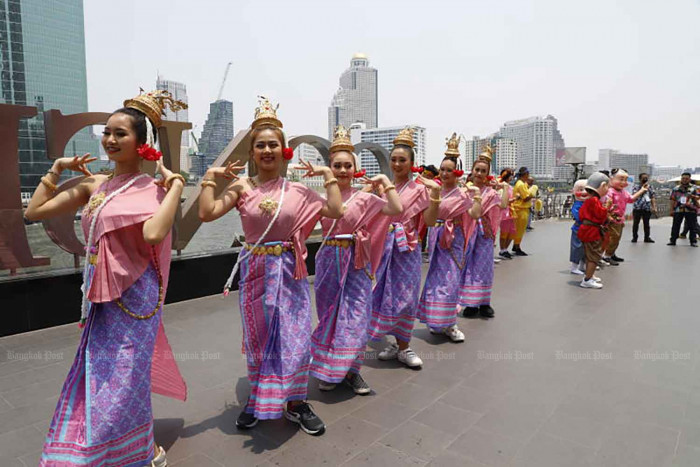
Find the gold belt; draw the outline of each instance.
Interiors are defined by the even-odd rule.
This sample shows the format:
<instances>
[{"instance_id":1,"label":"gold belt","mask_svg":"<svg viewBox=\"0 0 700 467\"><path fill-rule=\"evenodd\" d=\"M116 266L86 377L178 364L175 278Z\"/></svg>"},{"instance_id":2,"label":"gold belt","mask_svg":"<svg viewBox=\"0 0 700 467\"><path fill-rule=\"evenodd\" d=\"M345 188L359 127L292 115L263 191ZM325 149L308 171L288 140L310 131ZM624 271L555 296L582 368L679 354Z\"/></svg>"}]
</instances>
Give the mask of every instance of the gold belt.
<instances>
[{"instance_id":1,"label":"gold belt","mask_svg":"<svg viewBox=\"0 0 700 467\"><path fill-rule=\"evenodd\" d=\"M388 232L390 233L394 231L395 229L394 225L392 224L390 224L388 228Z\"/></svg>"},{"instance_id":2,"label":"gold belt","mask_svg":"<svg viewBox=\"0 0 700 467\"><path fill-rule=\"evenodd\" d=\"M354 244L354 240L352 239L330 239L326 241L326 245L344 248L348 248Z\"/></svg>"},{"instance_id":3,"label":"gold belt","mask_svg":"<svg viewBox=\"0 0 700 467\"><path fill-rule=\"evenodd\" d=\"M92 266L97 265L98 260L98 256L95 254L89 254L88 257L89 264L94 265Z\"/></svg>"},{"instance_id":4,"label":"gold belt","mask_svg":"<svg viewBox=\"0 0 700 467\"><path fill-rule=\"evenodd\" d=\"M292 246L285 246L281 244L278 244L273 246L258 246L253 249L251 245L245 245L245 249L250 251L252 250L252 254L257 255L270 255L281 256L285 252L294 250Z\"/></svg>"}]
</instances>

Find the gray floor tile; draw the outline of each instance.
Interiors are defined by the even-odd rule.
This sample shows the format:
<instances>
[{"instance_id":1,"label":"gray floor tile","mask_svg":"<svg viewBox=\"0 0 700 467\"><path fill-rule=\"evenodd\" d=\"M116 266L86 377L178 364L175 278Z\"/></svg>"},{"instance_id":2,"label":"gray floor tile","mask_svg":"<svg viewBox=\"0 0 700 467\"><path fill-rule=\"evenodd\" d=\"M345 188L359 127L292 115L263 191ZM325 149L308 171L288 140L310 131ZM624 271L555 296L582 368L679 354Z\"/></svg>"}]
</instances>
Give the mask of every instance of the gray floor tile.
<instances>
[{"instance_id":1,"label":"gray floor tile","mask_svg":"<svg viewBox=\"0 0 700 467\"><path fill-rule=\"evenodd\" d=\"M378 440L378 442L393 449L406 453L412 456L423 460L428 461L442 453L449 443L449 441L443 432L422 424L409 420L384 437Z\"/></svg>"},{"instance_id":2,"label":"gray floor tile","mask_svg":"<svg viewBox=\"0 0 700 467\"><path fill-rule=\"evenodd\" d=\"M510 464L523 444L515 439L505 437L497 434L485 432L476 428L471 428L451 444L448 449L454 453L482 463L491 466L506 466Z\"/></svg>"},{"instance_id":3,"label":"gray floor tile","mask_svg":"<svg viewBox=\"0 0 700 467\"><path fill-rule=\"evenodd\" d=\"M411 466L418 467L426 465L426 461L410 456L405 453L395 450L379 443L375 443L367 449L344 463L343 466L352 467L383 467L391 465L404 466Z\"/></svg>"},{"instance_id":4,"label":"gray floor tile","mask_svg":"<svg viewBox=\"0 0 700 467\"><path fill-rule=\"evenodd\" d=\"M556 438L548 434L540 433L527 443L519 452L513 464L514 467L558 467L562 466L571 467L587 467L595 465L593 462L595 455L595 451L591 449L560 438Z\"/></svg>"}]
</instances>

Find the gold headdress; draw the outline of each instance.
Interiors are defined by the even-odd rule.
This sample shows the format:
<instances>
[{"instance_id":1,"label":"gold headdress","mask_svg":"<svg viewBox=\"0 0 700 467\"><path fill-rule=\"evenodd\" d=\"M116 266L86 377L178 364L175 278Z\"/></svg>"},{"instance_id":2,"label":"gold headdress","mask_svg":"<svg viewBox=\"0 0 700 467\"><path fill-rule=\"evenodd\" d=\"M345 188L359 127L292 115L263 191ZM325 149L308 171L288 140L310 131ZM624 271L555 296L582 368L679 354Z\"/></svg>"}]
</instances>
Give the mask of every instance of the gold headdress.
<instances>
[{"instance_id":1,"label":"gold headdress","mask_svg":"<svg viewBox=\"0 0 700 467\"><path fill-rule=\"evenodd\" d=\"M258 96L259 101L259 105L255 110L255 116L250 128L254 129L262 125L269 124L281 129L284 126L277 116L277 109L279 108L279 104L273 107L269 100L264 96Z\"/></svg>"},{"instance_id":2,"label":"gold headdress","mask_svg":"<svg viewBox=\"0 0 700 467\"><path fill-rule=\"evenodd\" d=\"M135 109L145 114L151 121L156 128L162 127L162 117L164 115L164 110L167 106L174 112L189 108L187 104L179 100L175 100L168 91L160 90L152 91L147 93L140 87L140 94L133 98L124 101L124 107Z\"/></svg>"},{"instance_id":3,"label":"gold headdress","mask_svg":"<svg viewBox=\"0 0 700 467\"><path fill-rule=\"evenodd\" d=\"M332 153L342 151L346 151L352 153L354 152L354 147L351 141L350 136L348 132L343 125L338 125L335 129L333 137L333 141L328 152Z\"/></svg>"},{"instance_id":4,"label":"gold headdress","mask_svg":"<svg viewBox=\"0 0 700 467\"><path fill-rule=\"evenodd\" d=\"M494 152L493 148L488 144L486 144L482 147L482 151L479 155L479 160L483 160L491 164L492 160L492 156Z\"/></svg>"},{"instance_id":5,"label":"gold headdress","mask_svg":"<svg viewBox=\"0 0 700 467\"><path fill-rule=\"evenodd\" d=\"M461 138L461 136L458 137L456 133L453 133L451 137L447 139L447 149L444 154L449 157L453 157L460 158L459 145Z\"/></svg>"},{"instance_id":6,"label":"gold headdress","mask_svg":"<svg viewBox=\"0 0 700 467\"><path fill-rule=\"evenodd\" d=\"M415 143L413 139L414 131L412 127L408 126L399 132L397 136L393 141L393 145L404 145L408 146L412 148L415 147Z\"/></svg>"}]
</instances>

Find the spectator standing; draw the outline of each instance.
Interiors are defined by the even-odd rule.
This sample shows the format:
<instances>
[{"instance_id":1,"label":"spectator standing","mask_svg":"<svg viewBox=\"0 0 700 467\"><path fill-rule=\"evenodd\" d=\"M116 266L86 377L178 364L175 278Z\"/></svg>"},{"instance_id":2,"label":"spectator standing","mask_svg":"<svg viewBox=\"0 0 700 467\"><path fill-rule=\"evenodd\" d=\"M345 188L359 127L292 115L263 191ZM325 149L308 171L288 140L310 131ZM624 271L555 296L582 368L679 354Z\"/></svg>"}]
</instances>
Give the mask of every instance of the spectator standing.
<instances>
[{"instance_id":1,"label":"spectator standing","mask_svg":"<svg viewBox=\"0 0 700 467\"><path fill-rule=\"evenodd\" d=\"M652 213L657 213L656 198L654 190L648 185L649 179L649 175L642 172L639 176L639 182L633 188L632 193L640 191L643 186L647 185L648 189L643 195L634 202L633 211L632 242L636 243L638 239L638 233L640 221L643 223L644 239L644 243L656 243L650 236L650 220Z\"/></svg>"},{"instance_id":2,"label":"spectator standing","mask_svg":"<svg viewBox=\"0 0 700 467\"><path fill-rule=\"evenodd\" d=\"M675 246L680 231L681 225L684 220L690 227L689 233L690 243L692 247L697 247L697 240L696 236L698 229L697 224L698 192L696 187L691 184L691 177L690 173L686 172L681 175L681 182L673 190L670 197L673 216L673 223L670 240L668 246Z\"/></svg>"}]
</instances>

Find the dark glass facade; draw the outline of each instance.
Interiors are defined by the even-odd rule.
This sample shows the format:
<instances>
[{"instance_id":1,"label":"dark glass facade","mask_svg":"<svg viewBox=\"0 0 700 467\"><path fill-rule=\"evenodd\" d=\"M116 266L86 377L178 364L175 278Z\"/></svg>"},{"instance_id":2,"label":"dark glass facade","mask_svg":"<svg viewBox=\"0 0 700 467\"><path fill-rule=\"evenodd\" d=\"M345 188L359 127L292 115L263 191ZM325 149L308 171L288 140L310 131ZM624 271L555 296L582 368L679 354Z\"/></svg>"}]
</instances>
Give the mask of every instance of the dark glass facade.
<instances>
[{"instance_id":1,"label":"dark glass facade","mask_svg":"<svg viewBox=\"0 0 700 467\"><path fill-rule=\"evenodd\" d=\"M88 111L86 75L83 0L0 0L0 103L35 106L38 112L37 117L21 121L19 135L20 183L23 192L32 192L53 163L47 156L42 111L52 109L60 109L64 115ZM66 147L66 156L88 152L97 155L99 150L99 142L92 134L91 129L85 128L73 137Z\"/></svg>"}]
</instances>

